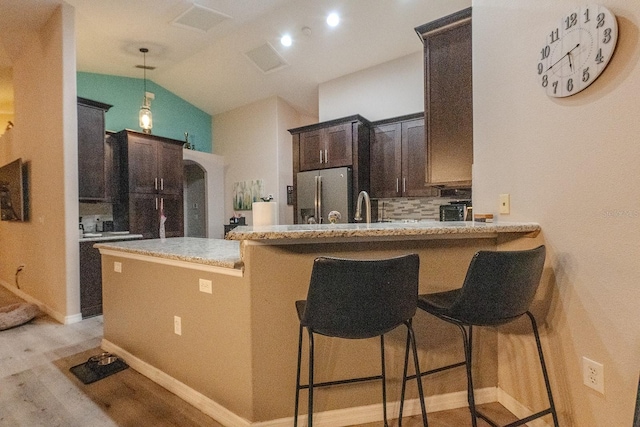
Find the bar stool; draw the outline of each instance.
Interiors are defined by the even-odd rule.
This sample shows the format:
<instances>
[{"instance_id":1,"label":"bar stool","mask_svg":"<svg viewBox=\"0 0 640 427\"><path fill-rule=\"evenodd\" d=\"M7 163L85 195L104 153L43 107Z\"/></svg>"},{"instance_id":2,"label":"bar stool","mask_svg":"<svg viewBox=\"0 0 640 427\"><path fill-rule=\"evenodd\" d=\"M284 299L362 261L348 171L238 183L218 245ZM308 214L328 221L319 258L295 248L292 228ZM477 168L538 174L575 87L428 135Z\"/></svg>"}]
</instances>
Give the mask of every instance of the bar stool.
<instances>
[{"instance_id":1,"label":"bar stool","mask_svg":"<svg viewBox=\"0 0 640 427\"><path fill-rule=\"evenodd\" d=\"M478 411L475 405L471 367L472 363L472 340L473 326L497 326L511 322L526 314L530 321L536 342L539 359L549 402L549 407L532 415L510 424L508 426L518 426L549 414L553 416L554 426L558 427L558 421L536 322L529 309L539 285L545 258L545 246L540 246L534 249L522 251L478 251L471 260L462 288L456 290L420 295L418 301L418 307L442 320L456 325L461 331L464 345L465 361L420 373L417 369L418 376L423 376L460 366L465 365L467 370L468 398L473 427L477 427L477 418L481 418L493 426L497 425ZM413 377L405 375L402 387L404 391L406 380Z\"/></svg>"},{"instance_id":2,"label":"bar stool","mask_svg":"<svg viewBox=\"0 0 640 427\"><path fill-rule=\"evenodd\" d=\"M379 260L354 260L326 257L315 258L313 266L307 298L295 303L300 322L299 337L294 426L297 426L300 389L308 389L308 427L312 427L313 411L313 388L382 379L382 389L384 425L387 426L385 359L384 354L384 334L403 324L407 327L407 342L405 350L405 365L408 359L409 345L412 349L415 368L419 367L415 338L411 322L417 308L419 260L417 253L403 256ZM380 337L381 375L314 383L314 334L347 339L360 339ZM300 384L303 328L307 330L309 339L309 363L308 384ZM428 425L421 380L417 378L424 427Z\"/></svg>"}]
</instances>

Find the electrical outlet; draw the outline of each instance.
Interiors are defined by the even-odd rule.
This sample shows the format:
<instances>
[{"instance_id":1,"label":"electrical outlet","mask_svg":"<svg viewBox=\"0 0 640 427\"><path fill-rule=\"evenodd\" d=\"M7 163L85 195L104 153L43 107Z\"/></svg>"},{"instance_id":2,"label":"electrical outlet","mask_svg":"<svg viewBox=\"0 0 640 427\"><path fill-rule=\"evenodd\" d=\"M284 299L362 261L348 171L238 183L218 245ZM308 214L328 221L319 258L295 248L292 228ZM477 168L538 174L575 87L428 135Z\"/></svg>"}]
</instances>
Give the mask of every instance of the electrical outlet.
<instances>
[{"instance_id":1,"label":"electrical outlet","mask_svg":"<svg viewBox=\"0 0 640 427\"><path fill-rule=\"evenodd\" d=\"M603 394L604 394L604 368L602 364L589 359L583 356L583 381L585 385Z\"/></svg>"},{"instance_id":2,"label":"electrical outlet","mask_svg":"<svg viewBox=\"0 0 640 427\"><path fill-rule=\"evenodd\" d=\"M500 208L499 213L502 214L509 214L510 212L510 195L508 194L500 194L499 198L500 200Z\"/></svg>"},{"instance_id":3,"label":"electrical outlet","mask_svg":"<svg viewBox=\"0 0 640 427\"><path fill-rule=\"evenodd\" d=\"M120 262L114 262L114 272L121 273L122 271L122 263Z\"/></svg>"},{"instance_id":4,"label":"electrical outlet","mask_svg":"<svg viewBox=\"0 0 640 427\"><path fill-rule=\"evenodd\" d=\"M181 335L181 317L178 316L174 316L174 333L178 335Z\"/></svg>"},{"instance_id":5,"label":"electrical outlet","mask_svg":"<svg viewBox=\"0 0 640 427\"><path fill-rule=\"evenodd\" d=\"M210 280L203 279L199 279L199 290L202 292L212 294L212 281Z\"/></svg>"}]
</instances>

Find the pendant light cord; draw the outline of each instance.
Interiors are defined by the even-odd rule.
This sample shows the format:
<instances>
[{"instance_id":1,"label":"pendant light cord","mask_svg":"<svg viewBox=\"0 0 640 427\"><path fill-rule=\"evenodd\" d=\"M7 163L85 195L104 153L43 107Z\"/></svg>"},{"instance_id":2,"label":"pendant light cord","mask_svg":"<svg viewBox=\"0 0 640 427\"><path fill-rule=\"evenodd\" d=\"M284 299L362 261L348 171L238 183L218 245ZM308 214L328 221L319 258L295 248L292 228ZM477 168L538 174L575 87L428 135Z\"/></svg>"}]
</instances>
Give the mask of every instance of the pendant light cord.
<instances>
[{"instance_id":1,"label":"pendant light cord","mask_svg":"<svg viewBox=\"0 0 640 427\"><path fill-rule=\"evenodd\" d=\"M144 87L144 105L147 106L147 97L146 92L147 94L146 83L146 68L147 70L146 63L146 54L149 50L146 48L140 48L140 50L143 54L143 67Z\"/></svg>"}]
</instances>

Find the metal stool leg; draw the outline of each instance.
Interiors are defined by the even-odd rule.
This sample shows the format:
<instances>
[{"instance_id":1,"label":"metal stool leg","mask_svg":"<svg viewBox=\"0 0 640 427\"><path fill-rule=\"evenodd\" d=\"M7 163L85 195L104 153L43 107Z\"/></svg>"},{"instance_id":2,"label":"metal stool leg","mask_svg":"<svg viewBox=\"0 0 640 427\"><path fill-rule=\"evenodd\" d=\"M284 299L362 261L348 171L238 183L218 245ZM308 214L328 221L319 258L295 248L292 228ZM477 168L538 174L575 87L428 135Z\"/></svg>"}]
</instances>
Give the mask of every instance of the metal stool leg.
<instances>
[{"instance_id":1,"label":"metal stool leg","mask_svg":"<svg viewBox=\"0 0 640 427\"><path fill-rule=\"evenodd\" d=\"M473 386L472 371L472 333L473 331L472 326L469 326L469 331L467 332L463 325L456 323L462 334L463 338L467 376L467 380L469 409L471 413L472 423L472 427L477 427L477 413L475 405L474 392Z\"/></svg>"},{"instance_id":2,"label":"metal stool leg","mask_svg":"<svg viewBox=\"0 0 640 427\"><path fill-rule=\"evenodd\" d=\"M535 319L531 313L528 310L526 313L529 318L530 319L535 338L540 362L541 367L546 387L548 397L550 405L550 411L552 415L554 424L555 427L559 426L557 415L552 395L550 383L546 366L543 355L542 348L537 326Z\"/></svg>"},{"instance_id":3,"label":"metal stool leg","mask_svg":"<svg viewBox=\"0 0 640 427\"><path fill-rule=\"evenodd\" d=\"M384 349L384 335L380 335L380 340L381 354L382 386L383 410L384 426L388 427L387 408L386 380L385 358Z\"/></svg>"},{"instance_id":4,"label":"metal stool leg","mask_svg":"<svg viewBox=\"0 0 640 427\"><path fill-rule=\"evenodd\" d=\"M421 408L421 411L423 419L423 423L424 427L428 427L428 423L426 409L424 399L424 392L423 392L421 376L418 357L417 348L414 331L413 330L411 320L405 322L407 326L411 340L413 353L415 370Z\"/></svg>"},{"instance_id":5,"label":"metal stool leg","mask_svg":"<svg viewBox=\"0 0 640 427\"><path fill-rule=\"evenodd\" d=\"M403 409L405 396L406 387L406 383L408 368L408 363L409 351L411 336L409 329L407 329L407 337L405 349L405 354L404 363L402 384L400 400L400 406L398 423L398 427L402 426Z\"/></svg>"},{"instance_id":6,"label":"metal stool leg","mask_svg":"<svg viewBox=\"0 0 640 427\"><path fill-rule=\"evenodd\" d=\"M294 427L297 427L298 420L299 406L300 381L301 362L302 350L302 344L303 328L300 324L299 331L299 338L298 355L297 364L296 387L295 408Z\"/></svg>"},{"instance_id":7,"label":"metal stool leg","mask_svg":"<svg viewBox=\"0 0 640 427\"><path fill-rule=\"evenodd\" d=\"M313 332L309 330L308 332L309 338L309 370L308 393L308 422L307 426L312 427L313 413L313 397L314 375L314 345Z\"/></svg>"},{"instance_id":8,"label":"metal stool leg","mask_svg":"<svg viewBox=\"0 0 640 427\"><path fill-rule=\"evenodd\" d=\"M407 329L407 339L406 343L402 385L401 391L398 427L402 426L403 409L405 396L408 367L409 348L411 344L414 359L415 377L417 382L424 427L428 427L428 423L425 403L424 400L424 394L421 380L422 376L420 370L415 335L412 326L411 321L405 322Z\"/></svg>"}]
</instances>

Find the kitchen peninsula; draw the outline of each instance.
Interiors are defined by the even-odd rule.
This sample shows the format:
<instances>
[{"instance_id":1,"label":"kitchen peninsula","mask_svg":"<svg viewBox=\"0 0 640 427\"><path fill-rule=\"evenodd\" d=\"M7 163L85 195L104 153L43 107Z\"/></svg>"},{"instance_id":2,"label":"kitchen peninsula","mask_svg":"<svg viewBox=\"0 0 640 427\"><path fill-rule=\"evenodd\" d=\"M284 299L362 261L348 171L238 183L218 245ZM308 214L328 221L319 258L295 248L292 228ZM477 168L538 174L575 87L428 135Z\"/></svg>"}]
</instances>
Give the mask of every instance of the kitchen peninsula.
<instances>
[{"instance_id":1,"label":"kitchen peninsula","mask_svg":"<svg viewBox=\"0 0 640 427\"><path fill-rule=\"evenodd\" d=\"M410 223L340 224L238 227L228 234L227 239L174 238L98 244L103 260L104 324L103 349L120 355L135 369L182 397L225 425L241 426L292 425L297 353L298 324L293 301L306 297L313 259L321 255L351 258L379 258L417 252L420 257L420 292L436 291L460 286L472 255L478 250L530 248L538 245L540 227L534 223L490 223L425 221ZM324 412L333 425L346 425L347 420L379 420L379 383L361 385L362 392L352 393L349 385L317 392L315 412ZM316 351L324 353L316 373L320 380L336 379L352 375L369 375L379 369L378 362L360 358L363 351L375 351L378 340L330 340L319 337ZM422 369L458 360L461 356L456 332L419 313L415 320ZM389 334L386 340L389 402L398 400L404 349L404 332L399 329ZM466 399L466 382L463 370L424 381L428 403L447 393L459 393L462 407ZM493 388L497 382L496 335L490 331L480 331L484 363L476 380L479 388ZM407 408L410 413L419 410L414 400ZM416 399L414 384L409 399Z\"/></svg>"}]
</instances>

